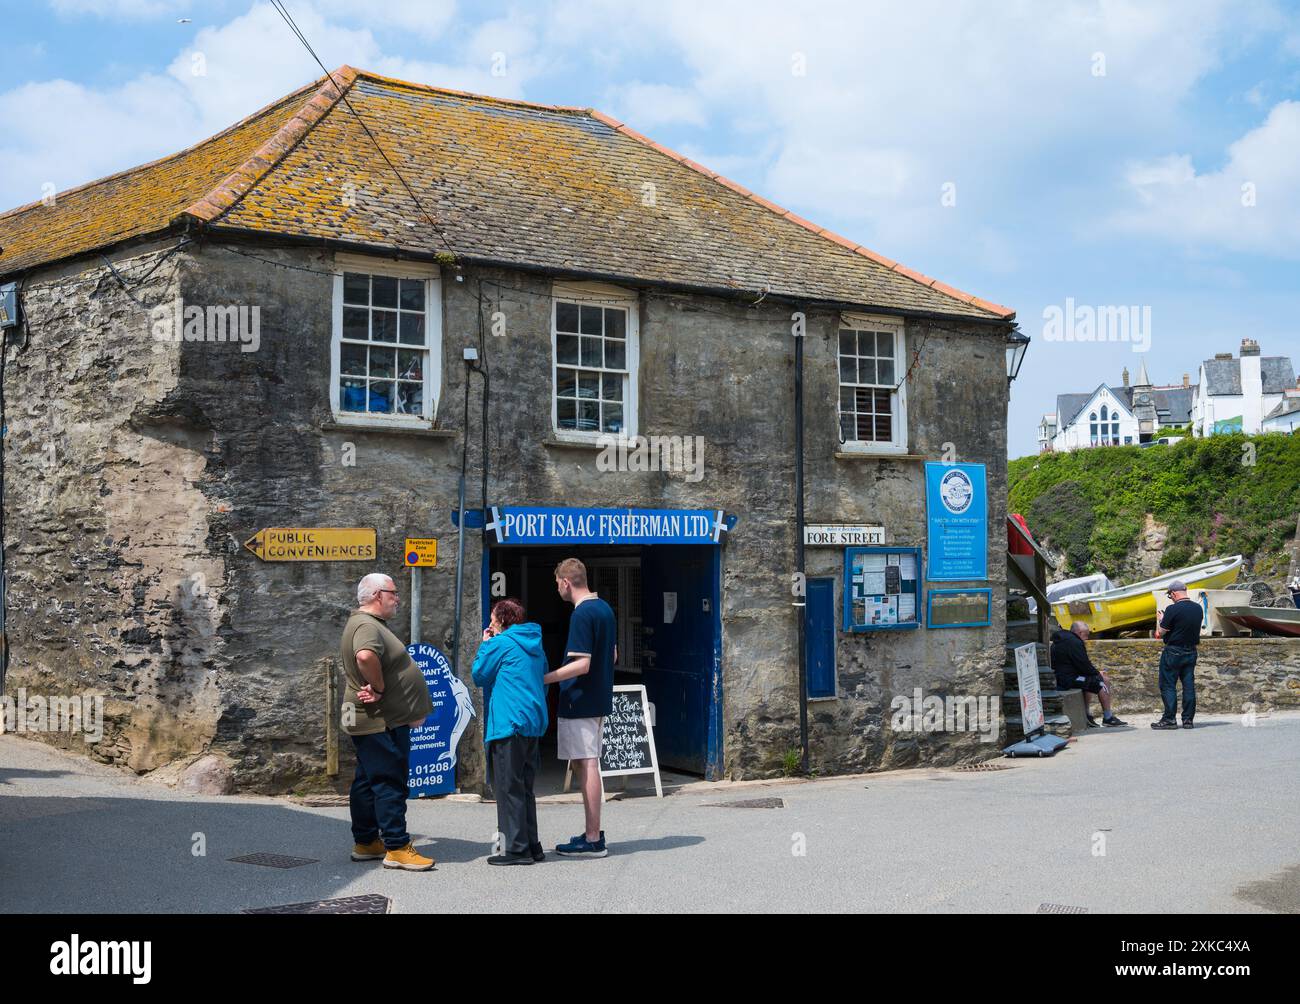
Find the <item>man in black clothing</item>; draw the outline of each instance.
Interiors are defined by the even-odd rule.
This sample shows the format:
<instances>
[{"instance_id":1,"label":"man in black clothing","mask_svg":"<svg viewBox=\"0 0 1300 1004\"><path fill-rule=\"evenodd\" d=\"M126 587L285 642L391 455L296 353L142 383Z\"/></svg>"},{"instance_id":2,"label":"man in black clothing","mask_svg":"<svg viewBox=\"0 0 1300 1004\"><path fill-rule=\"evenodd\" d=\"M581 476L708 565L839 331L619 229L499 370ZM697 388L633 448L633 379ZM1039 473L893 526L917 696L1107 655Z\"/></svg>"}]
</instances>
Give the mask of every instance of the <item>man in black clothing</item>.
<instances>
[{"instance_id":1,"label":"man in black clothing","mask_svg":"<svg viewBox=\"0 0 1300 1004\"><path fill-rule=\"evenodd\" d=\"M1182 684L1182 728L1192 729L1195 710L1194 668L1197 660L1197 651L1203 620L1203 611L1200 605L1188 599L1186 582L1176 580L1170 583L1167 594L1173 601L1165 610L1156 631L1156 638L1163 638L1164 644L1159 667L1159 684L1163 705L1163 717L1150 727L1160 730L1176 729L1175 712L1178 681Z\"/></svg>"},{"instance_id":2,"label":"man in black clothing","mask_svg":"<svg viewBox=\"0 0 1300 1004\"><path fill-rule=\"evenodd\" d=\"M1069 631L1057 630L1052 633L1050 659L1059 690L1081 689L1084 695L1085 716L1089 727L1099 727L1089 711L1088 694L1096 694L1103 709L1103 725L1109 727L1127 725L1112 713L1112 693L1107 676L1092 664L1087 652L1086 643L1089 633L1088 625L1076 620Z\"/></svg>"}]
</instances>

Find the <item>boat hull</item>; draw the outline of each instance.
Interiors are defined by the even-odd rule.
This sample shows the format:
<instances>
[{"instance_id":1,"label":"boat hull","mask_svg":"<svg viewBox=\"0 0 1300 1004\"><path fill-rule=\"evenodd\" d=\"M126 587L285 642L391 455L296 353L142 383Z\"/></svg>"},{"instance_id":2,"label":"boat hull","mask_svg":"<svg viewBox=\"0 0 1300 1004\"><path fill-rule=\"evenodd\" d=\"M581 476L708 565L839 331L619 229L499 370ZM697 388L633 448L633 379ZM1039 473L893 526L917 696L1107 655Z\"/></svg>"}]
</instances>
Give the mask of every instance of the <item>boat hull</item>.
<instances>
[{"instance_id":1,"label":"boat hull","mask_svg":"<svg viewBox=\"0 0 1300 1004\"><path fill-rule=\"evenodd\" d=\"M1273 608L1245 606L1243 607L1220 607L1218 611L1220 615L1244 627L1262 631L1269 634L1283 636L1300 637L1300 610L1288 610L1284 608Z\"/></svg>"},{"instance_id":2,"label":"boat hull","mask_svg":"<svg viewBox=\"0 0 1300 1004\"><path fill-rule=\"evenodd\" d=\"M1068 629L1074 621L1082 621L1093 633L1138 627L1155 622L1157 610L1157 602L1152 590L1140 584L1103 593L1081 596L1052 604L1054 618L1063 629ZM1214 568L1207 568L1207 563L1161 576L1160 580L1171 581L1175 578L1183 578L1189 589L1222 589L1234 584L1240 572L1241 558L1216 563Z\"/></svg>"}]
</instances>

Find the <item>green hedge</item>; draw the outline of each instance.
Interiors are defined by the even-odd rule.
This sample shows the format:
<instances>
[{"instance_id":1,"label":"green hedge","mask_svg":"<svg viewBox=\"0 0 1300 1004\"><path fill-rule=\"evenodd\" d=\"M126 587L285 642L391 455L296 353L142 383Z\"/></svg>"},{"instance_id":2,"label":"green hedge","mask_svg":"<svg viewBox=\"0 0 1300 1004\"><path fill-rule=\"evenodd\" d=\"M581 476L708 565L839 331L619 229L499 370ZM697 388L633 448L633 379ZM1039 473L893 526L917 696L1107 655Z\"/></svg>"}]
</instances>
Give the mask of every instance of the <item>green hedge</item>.
<instances>
[{"instance_id":1,"label":"green hedge","mask_svg":"<svg viewBox=\"0 0 1300 1004\"><path fill-rule=\"evenodd\" d=\"M1146 513L1169 528L1161 567L1177 568L1199 554L1202 559L1240 553L1286 568L1285 547L1294 534L1300 503L1300 435L1225 435L1202 439L1187 439L1172 446L1136 447L1101 447L1015 459L1009 463L1009 511L1023 514L1035 534L1066 554L1070 575L1114 571L1124 564L1138 543Z\"/></svg>"}]
</instances>

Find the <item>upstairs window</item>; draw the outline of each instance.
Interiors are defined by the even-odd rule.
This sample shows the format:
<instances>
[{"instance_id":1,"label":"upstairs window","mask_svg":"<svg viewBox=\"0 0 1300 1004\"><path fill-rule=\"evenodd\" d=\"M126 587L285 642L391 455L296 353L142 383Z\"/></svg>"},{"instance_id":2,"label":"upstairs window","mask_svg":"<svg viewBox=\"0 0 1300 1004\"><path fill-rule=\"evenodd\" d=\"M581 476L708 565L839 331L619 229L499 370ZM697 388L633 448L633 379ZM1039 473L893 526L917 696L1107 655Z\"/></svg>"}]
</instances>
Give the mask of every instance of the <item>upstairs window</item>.
<instances>
[{"instance_id":1,"label":"upstairs window","mask_svg":"<svg viewBox=\"0 0 1300 1004\"><path fill-rule=\"evenodd\" d=\"M441 342L440 285L436 270L340 255L334 290L331 403L336 420L344 424L430 427L440 386Z\"/></svg>"},{"instance_id":2,"label":"upstairs window","mask_svg":"<svg viewBox=\"0 0 1300 1004\"><path fill-rule=\"evenodd\" d=\"M625 438L636 436L637 299L616 288L593 284L556 284L552 312L553 370L553 428L558 439L596 441L601 435Z\"/></svg>"},{"instance_id":3,"label":"upstairs window","mask_svg":"<svg viewBox=\"0 0 1300 1004\"><path fill-rule=\"evenodd\" d=\"M904 336L901 324L845 315L838 333L839 399L840 440L846 450L857 452L905 453L907 448Z\"/></svg>"}]
</instances>

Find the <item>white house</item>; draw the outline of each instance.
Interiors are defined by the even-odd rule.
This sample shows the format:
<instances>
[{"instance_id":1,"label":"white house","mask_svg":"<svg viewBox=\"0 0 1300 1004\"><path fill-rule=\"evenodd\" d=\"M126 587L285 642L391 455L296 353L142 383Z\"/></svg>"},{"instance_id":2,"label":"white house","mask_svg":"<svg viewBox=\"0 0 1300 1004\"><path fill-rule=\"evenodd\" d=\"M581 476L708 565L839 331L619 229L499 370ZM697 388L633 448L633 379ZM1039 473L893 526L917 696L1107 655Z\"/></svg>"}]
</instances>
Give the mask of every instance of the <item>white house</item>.
<instances>
[{"instance_id":1,"label":"white house","mask_svg":"<svg viewBox=\"0 0 1300 1004\"><path fill-rule=\"evenodd\" d=\"M1282 433L1289 434L1300 431L1300 388L1286 390L1284 399L1264 417L1261 430L1266 433Z\"/></svg>"},{"instance_id":2,"label":"white house","mask_svg":"<svg viewBox=\"0 0 1300 1004\"><path fill-rule=\"evenodd\" d=\"M1138 420L1114 388L1102 384L1089 395L1061 395L1058 399L1058 406L1063 399L1074 398L1082 401L1067 401L1064 409L1058 411L1060 425L1052 441L1052 450L1060 452L1093 446L1131 444L1138 441Z\"/></svg>"},{"instance_id":3,"label":"white house","mask_svg":"<svg viewBox=\"0 0 1300 1004\"><path fill-rule=\"evenodd\" d=\"M1189 376L1185 374L1182 385L1152 386L1143 359L1136 384L1130 386L1128 369L1123 370L1121 388L1103 384L1091 392L1062 394L1057 397L1057 411L1043 416L1039 424L1038 436L1040 452L1051 450L1061 452L1092 446L1133 445L1150 441L1161 427L1186 425L1190 418L1193 394Z\"/></svg>"},{"instance_id":4,"label":"white house","mask_svg":"<svg viewBox=\"0 0 1300 1004\"><path fill-rule=\"evenodd\" d=\"M1283 402L1287 390L1297 388L1291 359L1285 356L1261 357L1258 341L1242 339L1239 358L1235 358L1229 353L1221 353L1201 364L1192 417L1194 435L1209 436L1219 433L1239 432L1257 434L1263 431L1265 419Z\"/></svg>"}]
</instances>

